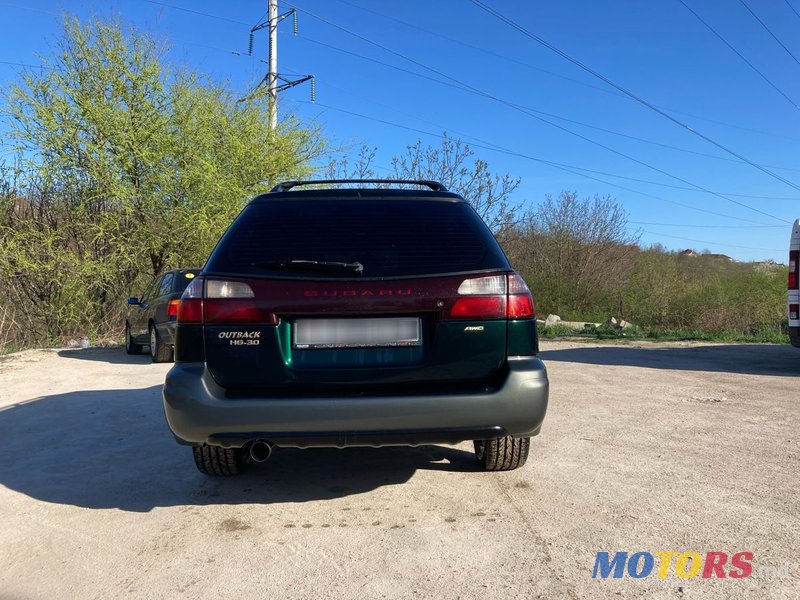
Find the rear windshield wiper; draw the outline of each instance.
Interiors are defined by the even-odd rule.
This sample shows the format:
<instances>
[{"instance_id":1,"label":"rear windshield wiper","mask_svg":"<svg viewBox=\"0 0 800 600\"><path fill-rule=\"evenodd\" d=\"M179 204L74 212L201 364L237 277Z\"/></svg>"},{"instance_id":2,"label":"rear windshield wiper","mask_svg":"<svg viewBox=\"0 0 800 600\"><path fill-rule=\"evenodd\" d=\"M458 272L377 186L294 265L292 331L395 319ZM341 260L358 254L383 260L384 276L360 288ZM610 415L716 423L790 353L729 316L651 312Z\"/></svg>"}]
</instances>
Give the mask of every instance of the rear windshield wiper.
<instances>
[{"instance_id":1,"label":"rear windshield wiper","mask_svg":"<svg viewBox=\"0 0 800 600\"><path fill-rule=\"evenodd\" d=\"M316 271L320 272L337 271L346 271L359 274L363 273L363 265L359 262L347 262L304 260L287 260L285 261L270 261L251 263L251 266L262 269L288 270L297 271Z\"/></svg>"}]
</instances>

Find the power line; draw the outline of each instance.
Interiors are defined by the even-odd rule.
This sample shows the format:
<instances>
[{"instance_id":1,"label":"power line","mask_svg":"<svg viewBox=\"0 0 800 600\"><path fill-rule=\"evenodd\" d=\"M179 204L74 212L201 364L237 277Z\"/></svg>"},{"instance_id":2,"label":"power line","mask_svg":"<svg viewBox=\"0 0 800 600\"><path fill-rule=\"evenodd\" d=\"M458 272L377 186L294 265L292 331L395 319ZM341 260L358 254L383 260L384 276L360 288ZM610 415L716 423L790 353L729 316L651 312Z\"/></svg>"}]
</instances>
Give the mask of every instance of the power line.
<instances>
[{"instance_id":1,"label":"power line","mask_svg":"<svg viewBox=\"0 0 800 600\"><path fill-rule=\"evenodd\" d=\"M346 0L336 0L336 1L357 9L403 25L455 44L522 66L532 70L541 72L563 80L599 91L603 93L619 97L626 97L616 92L545 69L530 64L512 57L495 52L463 41L457 38L446 35L438 31L417 25L404 20Z\"/></svg>"},{"instance_id":2,"label":"power line","mask_svg":"<svg viewBox=\"0 0 800 600\"><path fill-rule=\"evenodd\" d=\"M490 146L500 152L507 153L526 158L526 156L493 143L476 137L461 131L432 122L421 118L417 115L406 113L394 107L378 101L370 100L371 104L382 106L396 113L425 122L447 132L455 133L461 138L477 141L480 145L475 146L485 148ZM688 191L696 191L694 188L664 183L607 172L595 170L577 166L558 163L551 161L545 161L545 159L536 159L552 165L559 165L591 173L653 185ZM326 87L337 89L347 94L347 90L327 82ZM364 115L359 115L365 118L368 118ZM427 134L430 132L423 132Z\"/></svg>"},{"instance_id":3,"label":"power line","mask_svg":"<svg viewBox=\"0 0 800 600\"><path fill-rule=\"evenodd\" d=\"M339 2L358 9L404 25L440 38L506 61L520 65L530 69L548 74L552 76L620 98L631 100L629 97L618 92L562 75L549 70L540 68L518 59L483 48L443 34L435 30L423 27L381 12L354 3L347 0L335 0ZM724 126L766 135L795 139L786 136L723 122L669 108L659 105L659 108L701 120Z\"/></svg>"},{"instance_id":4,"label":"power line","mask_svg":"<svg viewBox=\"0 0 800 600\"><path fill-rule=\"evenodd\" d=\"M246 57L248 56L246 52L238 51L210 45L194 41L189 41L181 38L169 37L170 41L174 41L181 45L188 46L195 46L217 51L222 53L242 57Z\"/></svg>"},{"instance_id":5,"label":"power line","mask_svg":"<svg viewBox=\"0 0 800 600\"><path fill-rule=\"evenodd\" d=\"M490 147L500 152L534 160L533 158L491 142L476 137L470 134L421 118L417 115L406 113L394 107L378 101L370 100L371 104L382 106L396 113L425 122L447 132L455 133L461 138L477 141L475 147L486 148ZM596 170L546 160L538 158L535 160L552 165L556 165L596 174L659 186L688 191L696 191L694 188L669 184ZM346 94L350 95L345 88L326 82L326 87L338 89ZM364 118L371 118L357 113L350 113L356 116L360 116ZM434 135L429 132L415 130L428 135ZM379 63L388 66L393 66L387 63ZM333 107L327 107L336 110L340 110ZM434 79L433 81L442 82Z\"/></svg>"},{"instance_id":6,"label":"power line","mask_svg":"<svg viewBox=\"0 0 800 600\"><path fill-rule=\"evenodd\" d=\"M608 146L565 127L552 122L519 105L503 99L461 81L441 71L385 46L311 12L304 9L296 8L300 11L327 24L416 65L430 71L455 83L469 91L480 96L491 99L549 125L622 157L707 193L771 218L789 223L789 221L743 203L703 187Z\"/></svg>"},{"instance_id":7,"label":"power line","mask_svg":"<svg viewBox=\"0 0 800 600\"><path fill-rule=\"evenodd\" d=\"M786 226L780 225L706 225L690 224L668 223L629 221L630 224L643 225L666 226L673 227L690 228L713 229L735 229L746 228L750 229L761 228L783 228Z\"/></svg>"},{"instance_id":8,"label":"power line","mask_svg":"<svg viewBox=\"0 0 800 600\"><path fill-rule=\"evenodd\" d=\"M500 59L574 83L607 94L628 100L632 99L618 92L597 86L538 67L512 57L470 44L456 38L445 35L437 31L420 26L387 14L354 3L347 0L335 0L341 3L352 7L401 24L428 34ZM657 105L664 110L723 126L758 134L798 141L797 138L756 129L712 119ZM680 151L722 160L734 162L743 162L738 160L704 153L662 144L630 136L644 142L663 146ZM772 168L794 171L800 171L800 169L767 165L762 165ZM615 132L609 132L618 135L625 135Z\"/></svg>"},{"instance_id":9,"label":"power line","mask_svg":"<svg viewBox=\"0 0 800 600\"><path fill-rule=\"evenodd\" d=\"M492 144L488 145L479 143L472 146L537 162L580 177L595 181L639 195L682 207L694 211L743 222L761 224L751 220L701 208L644 192L580 172L589 170L562 163L552 161L528 155ZM440 134L420 129L341 108L317 102L313 105L323 108L406 130L441 139L446 139L445 135ZM305 101L297 101L303 104L313 104Z\"/></svg>"},{"instance_id":10,"label":"power line","mask_svg":"<svg viewBox=\"0 0 800 600\"><path fill-rule=\"evenodd\" d=\"M28 6L20 5L13 3L4 1L1 3L5 6L37 12L54 16L59 17L59 13L54 12L36 8Z\"/></svg>"},{"instance_id":11,"label":"power line","mask_svg":"<svg viewBox=\"0 0 800 600\"><path fill-rule=\"evenodd\" d=\"M438 138L444 138L445 136L426 131L385 120L372 117L320 103L315 103L318 107L337 111L408 130ZM766 248L735 245L683 237L643 230L643 232L652 235L717 246L731 247L739 249L779 252L782 250ZM753 225L749 226L727 226L731 228L772 228L783 227L779 225ZM561 167L556 163L533 157L526 157L536 161L569 171ZM675 224L669 224L634 222L630 224L644 224L666 226L682 226ZM483 149L505 152L501 149L484 146L474 145ZM702 209L698 209L685 205L681 205L703 212L711 212ZM717 213L710 213L729 218L737 218ZM655 197L635 190L630 190L646 196ZM707 226L711 228L727 228L724 226ZM525 157L519 153L508 151L510 153ZM300 101L305 104L311 104L310 102ZM704 227L690 225L688 227ZM661 199L668 202L672 201ZM680 203L672 202L680 205Z\"/></svg>"},{"instance_id":12,"label":"power line","mask_svg":"<svg viewBox=\"0 0 800 600\"><path fill-rule=\"evenodd\" d=\"M690 154L727 162L744 163L741 160L692 150L609 129L574 119L543 111L524 105L512 103L519 108L560 120L606 133L660 147ZM324 47L386 67L450 87L471 93L475 93L471 89L435 78L352 51L324 42L303 36L293 36L310 43ZM791 171L800 171L800 169L779 166L763 165L768 167Z\"/></svg>"},{"instance_id":13,"label":"power line","mask_svg":"<svg viewBox=\"0 0 800 600\"><path fill-rule=\"evenodd\" d=\"M747 10L761 25L767 32L786 52L798 65L800 65L800 61L790 50L771 30L764 22L751 8L744 0L739 0L740 2Z\"/></svg>"},{"instance_id":14,"label":"power line","mask_svg":"<svg viewBox=\"0 0 800 600\"><path fill-rule=\"evenodd\" d=\"M0 60L0 64L3 64L7 65L24 67L33 68L43 69L45 67L41 65L36 65L25 63L13 62Z\"/></svg>"},{"instance_id":15,"label":"power line","mask_svg":"<svg viewBox=\"0 0 800 600\"><path fill-rule=\"evenodd\" d=\"M457 39L374 10L345 0L336 1L352 7L404 25L442 39L546 74L605 93L630 100L630 98L622 94L596 86L537 67L523 61L470 44ZM550 113L539 111L530 107L524 107L531 111L600 131L641 142L681 152L727 162L746 162L736 158L731 158L692 150L620 132ZM676 110L664 108L670 111L704 121L757 134L796 140L792 137L724 122ZM299 35L293 35L306 41L320 45L420 77L426 76L342 48ZM800 172L800 168L764 164L760 166L781 170ZM201 13L212 18L220 18L215 16ZM236 55L241 54L233 51L226 51ZM444 83L439 80L428 78L433 81Z\"/></svg>"},{"instance_id":16,"label":"power line","mask_svg":"<svg viewBox=\"0 0 800 600\"><path fill-rule=\"evenodd\" d=\"M498 147L497 145L489 141L483 140L465 132L454 129L423 118L416 114L405 112L395 107L380 101L375 100L371 98L369 101L370 105L381 106L397 114L417 120L439 128L440 131L455 133L462 139L474 140L482 144ZM362 100L366 98L361 94L353 94L352 91L340 86L331 83L327 80L324 87L338 90L346 95Z\"/></svg>"},{"instance_id":17,"label":"power line","mask_svg":"<svg viewBox=\"0 0 800 600\"><path fill-rule=\"evenodd\" d=\"M218 20L226 21L246 25L250 25L243 22L237 21L220 16L201 12L152 0L141 0L144 2L194 14ZM242 56L246 54L238 51L231 50L194 41L187 41L180 38L170 37L171 40L183 45L188 45L201 47L211 49L238 56ZM0 5L25 10L43 13L57 17L61 16L59 14L51 11L43 10L28 6L20 5L0 0ZM3 64L21 64L19 63L7 63L4 61L0 61ZM32 66L42 68L40 65L26 65L21 66Z\"/></svg>"},{"instance_id":18,"label":"power line","mask_svg":"<svg viewBox=\"0 0 800 600\"><path fill-rule=\"evenodd\" d=\"M616 131L577 120L568 118L558 115L541 111L522 105L517 105L533 112L592 129L640 142L672 150L722 161L747 164L740 159L725 157L693 150L644 138L637 136ZM761 166L783 170L794 171L800 172L800 169L795 168L767 165L763 165L759 163Z\"/></svg>"},{"instance_id":19,"label":"power line","mask_svg":"<svg viewBox=\"0 0 800 600\"><path fill-rule=\"evenodd\" d=\"M421 118L417 115L406 113L394 107L378 101L370 100L371 104L382 106L396 113L425 122L447 132L455 133L461 138L478 141L475 147L493 149L502 153L511 154L523 158L534 160L534 158L476 137L470 134ZM669 184L602 171L550 161L539 158L535 160L554 166L559 166L574 169L585 172L653 185L688 191L696 191L694 188ZM346 89L326 82L326 87L337 89L351 96ZM350 113L356 116L360 116L364 118L371 118L357 113ZM429 132L415 130L428 135L434 135ZM388 66L393 66L387 63L379 63ZM356 55L369 60L373 60L366 57ZM336 110L340 110L333 107L327 107Z\"/></svg>"},{"instance_id":20,"label":"power line","mask_svg":"<svg viewBox=\"0 0 800 600\"><path fill-rule=\"evenodd\" d=\"M785 2L798 18L800 18L800 13L798 13L798 12L789 1L790 0L784 0Z\"/></svg>"},{"instance_id":21,"label":"power line","mask_svg":"<svg viewBox=\"0 0 800 600\"><path fill-rule=\"evenodd\" d=\"M143 1L152 4L197 15L215 19L249 27L249 23L232 19L218 15L215 15L194 10L169 4L154 0L141 0Z\"/></svg>"},{"instance_id":22,"label":"power line","mask_svg":"<svg viewBox=\"0 0 800 600\"><path fill-rule=\"evenodd\" d=\"M464 43L458 40L412 24L407 22L352 3L345 0L337 0L355 8L381 16L454 42L527 67L536 70L547 73L559 78L599 91L630 100L628 96L608 90L543 69L504 55ZM782 134L746 127L693 114L682 111L661 106L661 108L677 114L681 114L692 118L727 127L767 136L798 141L800 138L796 138ZM249 26L251 24L207 13L197 11L153 0L141 0L157 5L219 20L227 21ZM36 10L29 7L5 3L7 5L30 10ZM771 167L784 170L799 170L785 167ZM342 49L331 45L330 48L345 51ZM723 160L733 160L720 157L716 157ZM240 55L240 53L231 51L232 54ZM304 39L311 41L308 37Z\"/></svg>"},{"instance_id":23,"label":"power line","mask_svg":"<svg viewBox=\"0 0 800 600\"><path fill-rule=\"evenodd\" d=\"M800 186L778 175L704 134L698 131L641 97L637 95L568 54L484 3L480 0L469 0L474 4L531 39L582 69L622 92L646 107L695 135L770 176L795 189L800 190ZM684 0L678 0L685 6ZM795 103L795 108L799 108Z\"/></svg>"},{"instance_id":24,"label":"power line","mask_svg":"<svg viewBox=\"0 0 800 600\"><path fill-rule=\"evenodd\" d=\"M730 196L746 198L755 199L760 199L782 201L790 201L795 202L800 201L800 198L796 197L773 196L755 195L740 194L736 193L724 192L724 194Z\"/></svg>"},{"instance_id":25,"label":"power line","mask_svg":"<svg viewBox=\"0 0 800 600\"><path fill-rule=\"evenodd\" d=\"M755 72L774 89L789 102L791 103L794 108L799 108L796 102L785 93L775 84L760 70L752 63L718 32L696 12L691 8L682 0L678 0L690 13L708 29L733 52Z\"/></svg>"},{"instance_id":26,"label":"power line","mask_svg":"<svg viewBox=\"0 0 800 600\"><path fill-rule=\"evenodd\" d=\"M487 93L462 82L439 71L369 39L307 11L299 9L313 17L318 19L347 33L411 62L429 70L457 83L460 88L468 90L481 96L487 97L518 110L530 116L600 147L606 150L619 155L705 192L722 198L732 203L736 204L778 220L789 222L780 218L709 190L637 159L554 123L534 114L530 110Z\"/></svg>"},{"instance_id":27,"label":"power line","mask_svg":"<svg viewBox=\"0 0 800 600\"><path fill-rule=\"evenodd\" d=\"M357 9L426 33L433 36L494 57L537 71L613 96L631 101L632 99L624 94L556 73L552 71L538 67L512 57L483 48L446 35L438 31L421 26L370 8L365 7L348 0L335 0L341 3ZM760 134L790 139L797 139L786 136L711 119L669 108L662 105L656 105L664 110L724 126ZM716 157L722 160L734 160L721 157Z\"/></svg>"},{"instance_id":28,"label":"power line","mask_svg":"<svg viewBox=\"0 0 800 600\"><path fill-rule=\"evenodd\" d=\"M749 127L745 127L727 122L700 116L683 111L665 107L662 105L657 105L659 107L672 113L679 114L702 121L730 128L766 136L779 138L794 141L800 141L800 138L789 136L782 134L762 130Z\"/></svg>"},{"instance_id":29,"label":"power line","mask_svg":"<svg viewBox=\"0 0 800 600\"><path fill-rule=\"evenodd\" d=\"M715 242L711 242L706 240L701 240L679 236L670 235L652 231L642 230L646 234L663 237L704 244L709 244L713 246L721 246L735 248L739 249L754 250L774 252L783 252L784 249L767 248L759 247L753 247Z\"/></svg>"},{"instance_id":30,"label":"power line","mask_svg":"<svg viewBox=\"0 0 800 600\"><path fill-rule=\"evenodd\" d=\"M494 149L506 153L519 154L492 143L469 134L422 118L418 115L407 113L395 107L370 98L370 104L382 106L395 113L427 123L445 131L456 133L459 137L476 141L484 147L490 146ZM563 165L577 170L653 185L688 191L696 191L695 188L664 183L607 172L594 170L582 167L569 165ZM404 72L459 89L463 88L411 71L356 53L348 51L308 38L299 37L306 41L325 46L388 67L392 67ZM782 197L741 194L725 192L715 192L722 195L746 198L788 201L800 201L799 197ZM325 87L337 89L346 94L364 100L363 95L354 96L345 88L326 82ZM373 118L357 113L350 113L351 115L369 119ZM334 107L326 107L337 111L344 110ZM429 135L435 135L428 132L420 132ZM730 160L725 158L719 157L723 160ZM783 227L779 225L773 227ZM394 123L390 124L400 126Z\"/></svg>"},{"instance_id":31,"label":"power line","mask_svg":"<svg viewBox=\"0 0 800 600\"><path fill-rule=\"evenodd\" d=\"M616 131L574 119L532 108L521 104L512 103L518 108L527 110L537 114L546 116L613 135L668 149L728 162L742 163L743 161L736 159L696 151ZM301 35L293 36L307 42L334 50L370 62L462 91L476 93L463 85L458 85L417 72L330 44ZM772 166L772 168L793 171L800 171L800 169L789 167Z\"/></svg>"}]
</instances>

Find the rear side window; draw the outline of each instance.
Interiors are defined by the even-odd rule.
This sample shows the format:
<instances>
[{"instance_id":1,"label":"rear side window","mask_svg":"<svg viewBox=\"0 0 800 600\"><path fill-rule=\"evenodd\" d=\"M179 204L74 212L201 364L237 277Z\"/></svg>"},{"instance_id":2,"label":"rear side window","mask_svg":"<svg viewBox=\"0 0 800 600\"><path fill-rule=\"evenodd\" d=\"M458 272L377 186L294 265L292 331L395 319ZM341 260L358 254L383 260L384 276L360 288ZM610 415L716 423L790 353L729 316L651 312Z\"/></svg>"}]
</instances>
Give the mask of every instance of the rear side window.
<instances>
[{"instance_id":1,"label":"rear side window","mask_svg":"<svg viewBox=\"0 0 800 600\"><path fill-rule=\"evenodd\" d=\"M170 294L172 292L172 288L174 273L166 273L160 283L160 286L157 293L158 296L162 296Z\"/></svg>"},{"instance_id":2,"label":"rear side window","mask_svg":"<svg viewBox=\"0 0 800 600\"><path fill-rule=\"evenodd\" d=\"M475 211L466 203L429 200L400 199L396 200L347 200L325 199L264 202L249 205L232 226L210 258L206 270L212 272L266 274L284 277L353 277L340 272L330 273L291 272L259 268L258 264L296 260L362 263L364 278L417 276L509 268L505 257L491 233Z\"/></svg>"},{"instance_id":3,"label":"rear side window","mask_svg":"<svg viewBox=\"0 0 800 600\"><path fill-rule=\"evenodd\" d=\"M200 271L186 271L188 272L181 273L177 275L176 288L176 292L182 293L196 276Z\"/></svg>"}]
</instances>

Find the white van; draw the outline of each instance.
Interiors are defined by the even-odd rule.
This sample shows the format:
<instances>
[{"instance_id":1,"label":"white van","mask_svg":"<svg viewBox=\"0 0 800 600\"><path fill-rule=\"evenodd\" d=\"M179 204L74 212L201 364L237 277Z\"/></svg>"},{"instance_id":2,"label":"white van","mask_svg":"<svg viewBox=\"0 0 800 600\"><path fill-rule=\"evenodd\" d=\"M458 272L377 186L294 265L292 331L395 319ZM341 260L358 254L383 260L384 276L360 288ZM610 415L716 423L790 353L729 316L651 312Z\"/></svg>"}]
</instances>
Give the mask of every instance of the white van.
<instances>
[{"instance_id":1,"label":"white van","mask_svg":"<svg viewBox=\"0 0 800 600\"><path fill-rule=\"evenodd\" d=\"M800 218L794 222L790 243L789 262L788 291L788 320L789 334L791 342L795 347L800 347Z\"/></svg>"}]
</instances>

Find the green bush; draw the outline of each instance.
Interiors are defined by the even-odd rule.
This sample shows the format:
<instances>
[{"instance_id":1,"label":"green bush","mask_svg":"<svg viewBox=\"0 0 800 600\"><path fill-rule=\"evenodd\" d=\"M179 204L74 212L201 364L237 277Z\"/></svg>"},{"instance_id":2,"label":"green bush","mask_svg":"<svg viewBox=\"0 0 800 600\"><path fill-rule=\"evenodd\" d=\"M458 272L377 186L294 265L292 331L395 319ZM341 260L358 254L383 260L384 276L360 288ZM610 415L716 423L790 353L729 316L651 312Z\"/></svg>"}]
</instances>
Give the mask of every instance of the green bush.
<instances>
[{"instance_id":1,"label":"green bush","mask_svg":"<svg viewBox=\"0 0 800 600\"><path fill-rule=\"evenodd\" d=\"M524 273L534 294L538 315L557 314L567 321L605 322L611 315L623 319L637 326L623 331L602 327L582 333L608 339L618 337L660 339L702 339L717 340L786 342L786 288L787 268L783 265L740 263L711 255L686 256L657 249L636 250L631 268L624 279L607 286L598 286L591 292L588 309L585 299L565 302L563 287L551 288L548 284L557 274ZM545 337L575 334L575 331L548 328L542 332Z\"/></svg>"}]
</instances>

